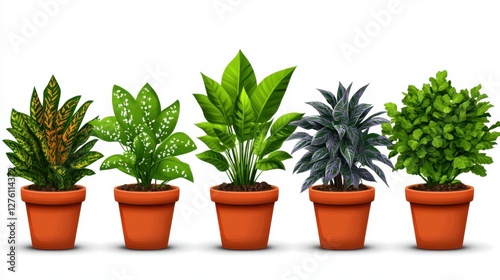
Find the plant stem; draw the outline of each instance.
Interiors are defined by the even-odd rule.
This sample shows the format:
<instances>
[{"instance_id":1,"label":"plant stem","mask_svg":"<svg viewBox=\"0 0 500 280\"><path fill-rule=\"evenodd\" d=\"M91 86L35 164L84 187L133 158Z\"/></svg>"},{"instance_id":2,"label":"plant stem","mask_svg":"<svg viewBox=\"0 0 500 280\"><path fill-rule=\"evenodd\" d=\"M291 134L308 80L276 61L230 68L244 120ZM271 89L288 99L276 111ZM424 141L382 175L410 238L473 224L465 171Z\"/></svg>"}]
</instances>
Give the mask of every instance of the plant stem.
<instances>
[{"instance_id":1,"label":"plant stem","mask_svg":"<svg viewBox=\"0 0 500 280\"><path fill-rule=\"evenodd\" d=\"M334 181L335 179L335 186L337 189L341 189L342 187L342 175L339 173L336 177L335 175Z\"/></svg>"}]
</instances>

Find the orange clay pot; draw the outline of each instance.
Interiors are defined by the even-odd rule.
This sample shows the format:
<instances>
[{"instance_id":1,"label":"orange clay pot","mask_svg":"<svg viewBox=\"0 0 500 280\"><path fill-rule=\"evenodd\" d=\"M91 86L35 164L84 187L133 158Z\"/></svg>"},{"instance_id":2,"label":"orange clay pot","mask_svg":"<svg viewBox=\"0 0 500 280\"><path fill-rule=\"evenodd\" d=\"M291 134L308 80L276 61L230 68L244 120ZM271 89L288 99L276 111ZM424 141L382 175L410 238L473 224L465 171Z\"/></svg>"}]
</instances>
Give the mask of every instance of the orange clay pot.
<instances>
[{"instance_id":1,"label":"orange clay pot","mask_svg":"<svg viewBox=\"0 0 500 280\"><path fill-rule=\"evenodd\" d=\"M126 248L142 250L163 249L168 247L168 243L175 203L179 198L179 187L172 186L173 190L164 191L146 192L125 191L118 189L120 187L114 187L114 194L115 200L119 203L119 207L125 244Z\"/></svg>"},{"instance_id":2,"label":"orange clay pot","mask_svg":"<svg viewBox=\"0 0 500 280\"><path fill-rule=\"evenodd\" d=\"M85 199L86 195L86 187L75 185L80 189L71 191L49 192L28 190L26 185L21 188L21 198L26 204L27 213L32 244L32 247L37 249L52 250L70 249L74 247L79 219L81 204Z\"/></svg>"},{"instance_id":3,"label":"orange clay pot","mask_svg":"<svg viewBox=\"0 0 500 280\"><path fill-rule=\"evenodd\" d=\"M279 187L273 186L273 190L254 192L235 192L215 190L213 186L210 190L211 200L215 202L222 245L224 249L247 250L262 249L267 248L273 211L274 202L278 200Z\"/></svg>"},{"instance_id":4,"label":"orange clay pot","mask_svg":"<svg viewBox=\"0 0 500 280\"><path fill-rule=\"evenodd\" d=\"M410 188L416 185L410 185L405 188L406 200L410 202L417 247L421 249L442 250L457 249L462 248L466 226L469 204L473 199L474 191L473 187L467 185L467 189L462 191L441 192L418 191Z\"/></svg>"},{"instance_id":5,"label":"orange clay pot","mask_svg":"<svg viewBox=\"0 0 500 280\"><path fill-rule=\"evenodd\" d=\"M346 250L363 248L364 244L371 202L375 199L375 188L368 186L368 190L348 192L331 192L314 190L312 185L309 189L309 196L311 201L314 202L314 206L321 248L326 249Z\"/></svg>"}]
</instances>

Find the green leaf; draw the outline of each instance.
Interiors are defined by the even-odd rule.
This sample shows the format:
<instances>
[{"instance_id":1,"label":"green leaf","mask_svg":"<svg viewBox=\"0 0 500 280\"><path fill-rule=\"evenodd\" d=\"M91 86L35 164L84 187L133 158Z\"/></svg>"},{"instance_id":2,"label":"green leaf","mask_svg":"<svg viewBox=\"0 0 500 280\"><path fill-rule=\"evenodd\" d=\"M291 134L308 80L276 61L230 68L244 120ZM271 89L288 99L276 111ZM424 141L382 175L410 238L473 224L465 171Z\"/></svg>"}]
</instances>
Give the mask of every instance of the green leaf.
<instances>
[{"instance_id":1,"label":"green leaf","mask_svg":"<svg viewBox=\"0 0 500 280\"><path fill-rule=\"evenodd\" d=\"M61 93L60 88L54 76L52 76L48 84L44 90L43 99L43 126L41 126L42 130L45 134L46 140L50 148L48 151L48 161L51 163L55 163L57 160L57 146L56 119L59 102Z\"/></svg>"},{"instance_id":2,"label":"green leaf","mask_svg":"<svg viewBox=\"0 0 500 280\"><path fill-rule=\"evenodd\" d=\"M183 178L187 180L192 182L194 181L192 172L189 165L181 161L175 157L168 157L161 160L155 167L155 172L151 178L164 181L170 181L179 178Z\"/></svg>"},{"instance_id":3,"label":"green leaf","mask_svg":"<svg viewBox=\"0 0 500 280\"><path fill-rule=\"evenodd\" d=\"M387 102L389 103L385 103L384 105L387 112L387 115L390 117L395 117L399 115L399 112L397 110L397 105L391 102Z\"/></svg>"},{"instance_id":4,"label":"green leaf","mask_svg":"<svg viewBox=\"0 0 500 280\"><path fill-rule=\"evenodd\" d=\"M216 107L223 117L225 121L225 123L229 125L233 124L234 116L234 101L219 83L201 73L209 101Z\"/></svg>"},{"instance_id":5,"label":"green leaf","mask_svg":"<svg viewBox=\"0 0 500 280\"><path fill-rule=\"evenodd\" d=\"M178 99L169 106L160 112L156 118L152 127L152 130L158 142L161 142L171 135L177 124L180 112L180 103Z\"/></svg>"},{"instance_id":6,"label":"green leaf","mask_svg":"<svg viewBox=\"0 0 500 280\"><path fill-rule=\"evenodd\" d=\"M207 96L200 94L193 94L193 95L197 101L201 108L204 116L206 120L210 123L214 124L231 125L227 123L226 124L224 117L220 111L211 103Z\"/></svg>"},{"instance_id":7,"label":"green leaf","mask_svg":"<svg viewBox=\"0 0 500 280\"><path fill-rule=\"evenodd\" d=\"M103 157L101 153L93 151L86 153L76 160L71 163L70 167L76 169L82 169L88 166Z\"/></svg>"},{"instance_id":8,"label":"green leaf","mask_svg":"<svg viewBox=\"0 0 500 280\"><path fill-rule=\"evenodd\" d=\"M432 141L432 145L436 148L440 148L443 144L444 142L442 138L438 136L439 137L435 137Z\"/></svg>"},{"instance_id":9,"label":"green leaf","mask_svg":"<svg viewBox=\"0 0 500 280\"><path fill-rule=\"evenodd\" d=\"M226 148L220 141L218 137L208 136L210 135L204 135L206 136L197 137L204 143L205 143L208 148L216 152L223 152L227 149Z\"/></svg>"},{"instance_id":10,"label":"green leaf","mask_svg":"<svg viewBox=\"0 0 500 280\"><path fill-rule=\"evenodd\" d=\"M121 128L125 137L126 138L121 141L125 142L125 146L131 146L134 139L137 135L135 128L136 127L143 124L143 116L142 111L140 107L137 103L133 96L124 89L116 85L113 87L112 100L114 114Z\"/></svg>"},{"instance_id":11,"label":"green leaf","mask_svg":"<svg viewBox=\"0 0 500 280\"><path fill-rule=\"evenodd\" d=\"M154 152L154 159L157 161L165 158L172 157L188 153L195 150L196 146L193 140L186 134L182 132L177 132L172 134L162 142L158 146Z\"/></svg>"},{"instance_id":12,"label":"green leaf","mask_svg":"<svg viewBox=\"0 0 500 280\"><path fill-rule=\"evenodd\" d=\"M217 137L217 136L215 133L214 128L216 128L220 130L227 130L227 126L223 125L216 124L212 124L208 122L202 122L200 123L195 124L195 125L203 130L208 136Z\"/></svg>"},{"instance_id":13,"label":"green leaf","mask_svg":"<svg viewBox=\"0 0 500 280\"><path fill-rule=\"evenodd\" d=\"M137 97L137 102L142 110L145 119L149 127L153 127L154 124L161 110L161 106L160 101L156 93L152 87L147 82L142 88L139 93Z\"/></svg>"},{"instance_id":14,"label":"green leaf","mask_svg":"<svg viewBox=\"0 0 500 280\"><path fill-rule=\"evenodd\" d=\"M234 125L236 134L238 138L241 142L252 139L253 137L253 131L255 120L254 112L250 101L244 88L242 90L236 101L235 108L235 121Z\"/></svg>"},{"instance_id":15,"label":"green leaf","mask_svg":"<svg viewBox=\"0 0 500 280\"><path fill-rule=\"evenodd\" d=\"M96 119L88 123L95 127L93 132L95 136L102 140L109 142L122 142L122 144L126 144L121 141L123 136L121 134L121 128L115 116L109 116L100 120Z\"/></svg>"},{"instance_id":16,"label":"green leaf","mask_svg":"<svg viewBox=\"0 0 500 280\"><path fill-rule=\"evenodd\" d=\"M133 153L129 152L125 152L122 156L122 154L117 154L110 156L103 161L100 168L102 170L107 170L116 168L117 169L125 173L134 177L135 177L135 173L134 166L136 162L136 157Z\"/></svg>"},{"instance_id":17,"label":"green leaf","mask_svg":"<svg viewBox=\"0 0 500 280\"><path fill-rule=\"evenodd\" d=\"M300 113L288 113L283 115L276 120L271 127L271 133L269 137L265 141L263 149L258 151L257 155L261 156L261 157L274 151L280 148L286 139L295 131L297 127L289 124L290 122L298 120L304 115Z\"/></svg>"},{"instance_id":18,"label":"green leaf","mask_svg":"<svg viewBox=\"0 0 500 280\"><path fill-rule=\"evenodd\" d=\"M222 86L230 97L233 104L237 100L237 96L245 89L248 95L251 95L254 91L257 85L255 74L253 69L250 63L243 53L240 50L235 57L227 66L224 71L222 78Z\"/></svg>"},{"instance_id":19,"label":"green leaf","mask_svg":"<svg viewBox=\"0 0 500 280\"><path fill-rule=\"evenodd\" d=\"M460 169L464 169L468 167L470 162L468 158L464 156L458 156L460 157L456 157L453 161L453 167L456 168Z\"/></svg>"},{"instance_id":20,"label":"green leaf","mask_svg":"<svg viewBox=\"0 0 500 280\"><path fill-rule=\"evenodd\" d=\"M41 126L43 125L43 108L38 95L35 88L34 88L32 93L30 105L30 116L36 120L40 127Z\"/></svg>"},{"instance_id":21,"label":"green leaf","mask_svg":"<svg viewBox=\"0 0 500 280\"><path fill-rule=\"evenodd\" d=\"M473 173L480 176L485 177L487 175L486 170L482 165L474 165L471 169L472 173Z\"/></svg>"},{"instance_id":22,"label":"green leaf","mask_svg":"<svg viewBox=\"0 0 500 280\"><path fill-rule=\"evenodd\" d=\"M224 171L228 170L229 166L229 165L226 159L222 154L212 151L208 150L208 151L203 152L196 155L199 159L211 164L215 167L220 171L224 172Z\"/></svg>"},{"instance_id":23,"label":"green leaf","mask_svg":"<svg viewBox=\"0 0 500 280\"><path fill-rule=\"evenodd\" d=\"M292 75L296 67L291 67L271 74L261 81L253 93L250 98L256 117L256 121L260 123L265 122L271 119L278 109L287 88Z\"/></svg>"},{"instance_id":24,"label":"green leaf","mask_svg":"<svg viewBox=\"0 0 500 280\"><path fill-rule=\"evenodd\" d=\"M235 147L236 141L236 135L228 133L227 131L223 130L219 130L218 128L214 128L214 131L217 136L222 144L228 149L231 149Z\"/></svg>"},{"instance_id":25,"label":"green leaf","mask_svg":"<svg viewBox=\"0 0 500 280\"><path fill-rule=\"evenodd\" d=\"M285 170L285 166L284 165L280 160L273 158L265 158L258 160L256 163L256 167L258 170L267 171L267 170L280 169Z\"/></svg>"},{"instance_id":26,"label":"green leaf","mask_svg":"<svg viewBox=\"0 0 500 280\"><path fill-rule=\"evenodd\" d=\"M274 159L281 161L286 160L292 158L292 156L288 153L284 151L275 151L271 153L267 156L267 158Z\"/></svg>"},{"instance_id":27,"label":"green leaf","mask_svg":"<svg viewBox=\"0 0 500 280\"><path fill-rule=\"evenodd\" d=\"M133 96L129 92L122 88L116 85L113 86L112 98L113 110L119 124L128 132L133 132L134 130L130 127L143 123L143 118L142 111L139 105ZM131 138L132 139L137 135L133 134Z\"/></svg>"},{"instance_id":28,"label":"green leaf","mask_svg":"<svg viewBox=\"0 0 500 280\"><path fill-rule=\"evenodd\" d=\"M8 176L15 177L20 177L25 179L37 185L41 186L45 186L47 183L46 179L40 174L32 171L31 169L21 169L16 167L12 169L9 169L8 174Z\"/></svg>"},{"instance_id":29,"label":"green leaf","mask_svg":"<svg viewBox=\"0 0 500 280\"><path fill-rule=\"evenodd\" d=\"M149 170L153 161L153 154L155 151L157 145L156 140L152 134L152 133L143 132L138 135L134 138L133 146L134 150L133 151L136 157L138 168L142 173L147 173Z\"/></svg>"},{"instance_id":30,"label":"green leaf","mask_svg":"<svg viewBox=\"0 0 500 280\"><path fill-rule=\"evenodd\" d=\"M423 133L424 132L420 129L415 129L412 133L413 140L414 139L416 140L419 141Z\"/></svg>"},{"instance_id":31,"label":"green leaf","mask_svg":"<svg viewBox=\"0 0 500 280\"><path fill-rule=\"evenodd\" d=\"M257 135L254 141L253 149L253 153L257 155L258 155L262 154L265 149L265 142L267 134L268 131L271 125L271 121L264 123L258 125L257 130Z\"/></svg>"},{"instance_id":32,"label":"green leaf","mask_svg":"<svg viewBox=\"0 0 500 280\"><path fill-rule=\"evenodd\" d=\"M493 162L493 161L492 157L487 156L485 153L478 153L476 157L476 163L479 164L492 164Z\"/></svg>"}]
</instances>

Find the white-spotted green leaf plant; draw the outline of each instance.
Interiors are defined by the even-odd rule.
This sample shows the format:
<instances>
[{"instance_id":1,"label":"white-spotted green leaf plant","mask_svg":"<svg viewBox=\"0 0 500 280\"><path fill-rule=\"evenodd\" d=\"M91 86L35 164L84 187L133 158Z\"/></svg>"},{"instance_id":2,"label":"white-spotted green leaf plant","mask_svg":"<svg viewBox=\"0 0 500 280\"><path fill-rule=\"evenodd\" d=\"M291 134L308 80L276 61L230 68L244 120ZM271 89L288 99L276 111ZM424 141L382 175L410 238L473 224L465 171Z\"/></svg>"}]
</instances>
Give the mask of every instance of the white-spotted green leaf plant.
<instances>
[{"instance_id":1,"label":"white-spotted green leaf plant","mask_svg":"<svg viewBox=\"0 0 500 280\"><path fill-rule=\"evenodd\" d=\"M294 168L294 174L309 171L309 175L302 185L301 192L306 190L320 180L330 190L343 190L352 186L357 189L362 180L375 181L374 177L367 169L372 170L387 184L383 170L374 163L377 161L389 166L393 167L389 159L378 150L375 146L387 146L391 144L389 139L376 133L369 133L371 127L390 121L378 116L385 112L380 112L368 115L374 105L358 103L368 85L362 87L350 98L351 85L346 89L340 82L336 95L326 90L318 89L326 101L326 103L315 101L306 103L314 108L319 113L316 115L306 116L299 120L294 121L290 124L306 130L311 130L315 132L311 134L303 131L295 132L287 140L298 140L291 153L304 148L307 151L297 163Z\"/></svg>"},{"instance_id":2,"label":"white-spotted green leaf plant","mask_svg":"<svg viewBox=\"0 0 500 280\"><path fill-rule=\"evenodd\" d=\"M183 178L193 182L193 176L189 165L177 157L195 150L196 146L193 140L186 134L182 132L173 132L178 120L180 111L180 104L178 100L162 110L158 95L147 82L135 98L128 91L116 85L112 89L112 101L114 116L110 116L91 122L95 127L94 133L96 137L109 142L118 142L123 149L123 153L112 155L105 159L101 165L101 170L117 169L135 178L139 187L145 189L160 188L172 180L179 178Z\"/></svg>"},{"instance_id":3,"label":"white-spotted green leaf plant","mask_svg":"<svg viewBox=\"0 0 500 280\"><path fill-rule=\"evenodd\" d=\"M301 118L303 114L299 113L288 113L274 119L273 118L278 109L286 91L295 67L288 68L271 74L258 83L252 65L240 50L232 61L228 64L223 73L221 83L214 80L202 74L206 94L193 94L196 100L200 106L206 121L195 124L207 134L198 138L210 149L196 155L198 158L212 165L218 170L227 174L234 186L251 185L255 183L262 171L277 169L285 169L283 161L292 157L287 152L279 150L284 142L297 128L289 123Z\"/></svg>"},{"instance_id":4,"label":"white-spotted green leaf plant","mask_svg":"<svg viewBox=\"0 0 500 280\"><path fill-rule=\"evenodd\" d=\"M15 167L8 170L8 176L16 176L24 178L32 182L39 190L62 191L71 190L77 182L85 176L95 174L87 167L102 157L102 153L91 151L97 139L88 141L94 127L88 123L82 125L86 113L92 101L87 101L77 109L78 104L81 97L77 96L69 99L59 108L61 90L56 79L53 75L43 93L43 104L40 100L35 88L32 92L30 106L30 114L21 113L13 109L11 113L11 128L7 129L16 140L2 140L13 151L6 154Z\"/></svg>"},{"instance_id":5,"label":"white-spotted green leaf plant","mask_svg":"<svg viewBox=\"0 0 500 280\"><path fill-rule=\"evenodd\" d=\"M500 127L500 121L488 126L490 116L489 109L494 106L486 100L487 95L480 92L481 85L468 89L457 90L447 78L447 71L440 71L420 88L410 85L402 100L403 106L399 111L396 104L391 102L384 104L392 123L383 123L382 128L382 133L389 136L394 145L388 148L391 150L389 157L397 156L396 170L405 169L408 174L419 175L431 189L439 185L451 185L460 182L457 178L460 174L470 172L480 176L486 176L486 171L483 165L492 163L493 159L482 151L493 148L500 133L494 129Z\"/></svg>"}]
</instances>

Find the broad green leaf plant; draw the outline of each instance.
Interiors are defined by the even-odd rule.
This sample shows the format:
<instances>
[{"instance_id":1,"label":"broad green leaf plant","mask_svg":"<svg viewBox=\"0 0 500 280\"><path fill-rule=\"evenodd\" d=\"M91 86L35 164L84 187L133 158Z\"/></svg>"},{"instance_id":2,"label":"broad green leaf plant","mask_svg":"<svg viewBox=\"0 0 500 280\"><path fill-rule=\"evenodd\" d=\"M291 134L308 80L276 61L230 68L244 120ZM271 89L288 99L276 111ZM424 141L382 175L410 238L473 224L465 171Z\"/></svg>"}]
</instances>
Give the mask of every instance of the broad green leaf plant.
<instances>
[{"instance_id":1,"label":"broad green leaf plant","mask_svg":"<svg viewBox=\"0 0 500 280\"><path fill-rule=\"evenodd\" d=\"M195 124L207 134L198 138L210 149L196 155L200 159L211 164L220 171L225 172L235 186L253 185L263 171L275 169L285 169L283 161L292 157L289 153L279 150L284 142L297 128L289 123L301 118L303 114L299 113L287 113L275 119L273 117L277 111L287 88L295 67L288 68L271 74L258 83L253 69L250 63L240 50L238 53L225 69L220 83L202 74L202 78L206 89L206 95L200 94L193 94L202 110L207 121Z\"/></svg>"},{"instance_id":2,"label":"broad green leaf plant","mask_svg":"<svg viewBox=\"0 0 500 280\"><path fill-rule=\"evenodd\" d=\"M101 165L101 170L113 169L115 168L135 178L138 185L141 189L148 190L162 187L172 180L179 178L183 178L193 182L193 176L189 165L176 157L196 150L195 142L186 134L182 132L173 132L179 118L180 104L178 100L161 110L161 104L158 96L152 87L146 83L135 98L128 91L116 85L112 89L112 101L114 116L110 116L92 122L95 127L95 136L105 141L112 142L118 142L124 150L123 154L112 155L105 159Z\"/></svg>"},{"instance_id":3,"label":"broad green leaf plant","mask_svg":"<svg viewBox=\"0 0 500 280\"><path fill-rule=\"evenodd\" d=\"M447 71L439 71L436 76L429 79L430 83L423 84L421 89L410 85L402 100L403 106L399 111L397 105L391 102L384 104L392 123L383 124L383 134L388 135L390 140L395 143L390 148L389 158L398 155L395 169L406 169L407 173L420 176L426 183L430 187L443 184L451 184L460 182L457 178L460 174L470 172L480 176L486 176L486 171L483 165L492 163L493 159L482 151L493 148L500 133L493 130L500 126L500 122L488 126L490 114L488 110L494 106L486 101L487 95L480 92L481 85L469 89L456 90L447 78Z\"/></svg>"},{"instance_id":4,"label":"broad green leaf plant","mask_svg":"<svg viewBox=\"0 0 500 280\"><path fill-rule=\"evenodd\" d=\"M387 184L385 175L382 169L373 162L378 161L393 168L392 162L375 147L377 146L388 146L392 144L386 137L373 133L369 133L369 129L374 126L389 122L388 120L378 116L386 112L379 112L368 116L374 105L358 103L368 85L362 86L351 98L349 97L351 85L346 89L340 82L336 96L329 91L318 89L328 103L316 102L305 102L317 111L319 115L307 116L291 123L306 130L312 130L316 132L311 135L305 132L295 132L287 140L299 139L291 153L303 149L308 150L295 165L294 172L298 173L309 171L309 175L303 183L301 192L305 191L320 179L329 191L339 191L344 190L352 186L357 189L362 180L376 181L367 168L372 170Z\"/></svg>"},{"instance_id":5,"label":"broad green leaf plant","mask_svg":"<svg viewBox=\"0 0 500 280\"><path fill-rule=\"evenodd\" d=\"M71 190L77 182L85 176L96 174L91 170L86 168L91 164L101 158L102 154L91 150L98 139L88 141L94 127L88 123L81 126L86 113L92 101L85 102L81 107L77 109L81 96L76 96L68 100L59 108L61 90L54 76L52 76L43 93L43 104L40 100L35 87L32 92L30 106L30 115L19 112L13 109L11 113L11 128L7 129L16 140L2 140L13 151L7 153L8 158L15 167L8 170L8 176L16 176L24 178L32 182L39 190L54 191L64 191Z\"/></svg>"}]
</instances>

